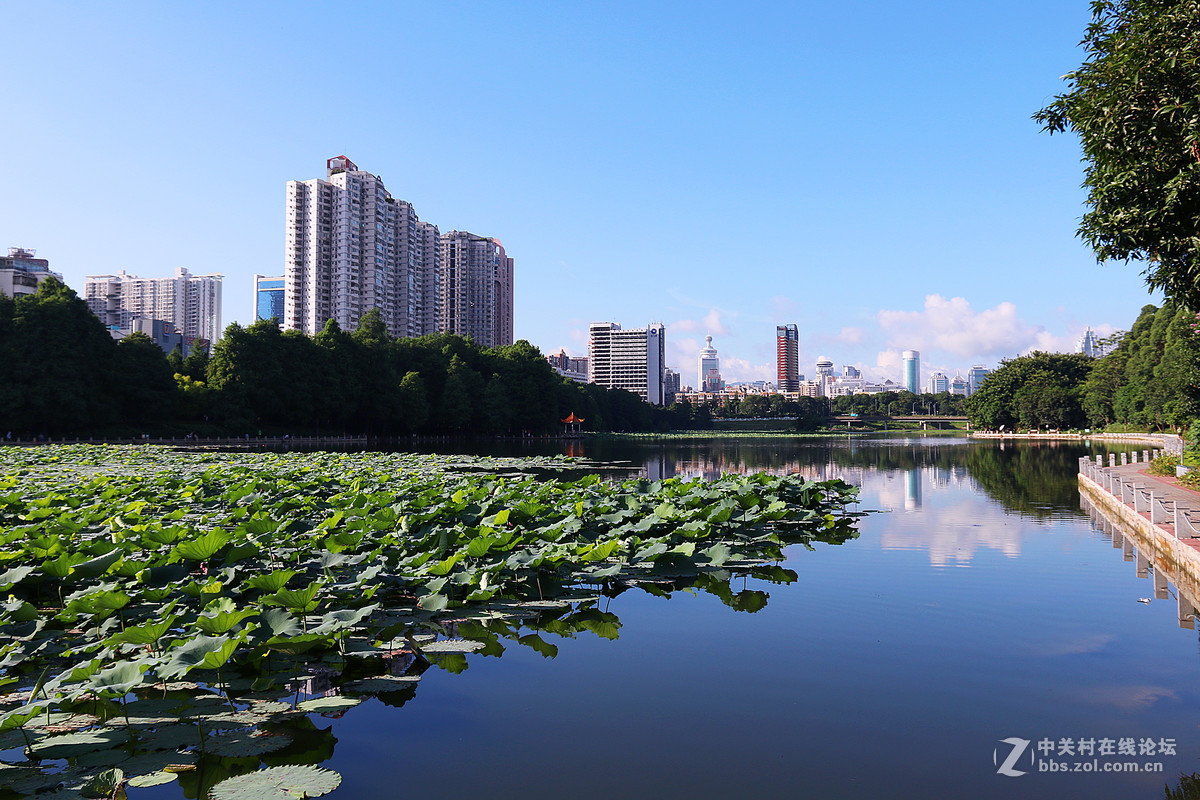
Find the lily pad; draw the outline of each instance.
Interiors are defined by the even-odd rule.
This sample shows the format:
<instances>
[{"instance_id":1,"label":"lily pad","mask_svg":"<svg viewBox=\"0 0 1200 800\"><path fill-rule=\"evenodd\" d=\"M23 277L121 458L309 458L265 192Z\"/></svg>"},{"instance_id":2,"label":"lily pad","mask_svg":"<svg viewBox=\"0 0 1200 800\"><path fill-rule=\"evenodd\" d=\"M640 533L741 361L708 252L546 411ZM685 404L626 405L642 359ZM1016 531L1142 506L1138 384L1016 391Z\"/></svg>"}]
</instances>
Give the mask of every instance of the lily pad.
<instances>
[{"instance_id":1,"label":"lily pad","mask_svg":"<svg viewBox=\"0 0 1200 800\"><path fill-rule=\"evenodd\" d=\"M471 640L443 640L428 643L421 646L422 652L433 654L464 653L470 653L485 647L485 643Z\"/></svg>"},{"instance_id":2,"label":"lily pad","mask_svg":"<svg viewBox=\"0 0 1200 800\"><path fill-rule=\"evenodd\" d=\"M341 783L341 775L330 770L307 765L289 765L269 768L223 781L210 790L210 800L263 800L317 797L333 791Z\"/></svg>"},{"instance_id":3,"label":"lily pad","mask_svg":"<svg viewBox=\"0 0 1200 800\"><path fill-rule=\"evenodd\" d=\"M164 726L141 735L143 747L153 750L177 750L183 747L200 745L201 733L197 725L185 723Z\"/></svg>"},{"instance_id":4,"label":"lily pad","mask_svg":"<svg viewBox=\"0 0 1200 800\"><path fill-rule=\"evenodd\" d=\"M344 711L359 704L362 700L343 696L331 696L311 699L298 704L297 709L309 713L335 713Z\"/></svg>"},{"instance_id":5,"label":"lily pad","mask_svg":"<svg viewBox=\"0 0 1200 800\"><path fill-rule=\"evenodd\" d=\"M65 758L95 751L108 749L126 743L129 739L129 732L117 729L103 729L91 731L62 734L51 736L33 745L31 749L32 754L39 758Z\"/></svg>"},{"instance_id":6,"label":"lily pad","mask_svg":"<svg viewBox=\"0 0 1200 800\"><path fill-rule=\"evenodd\" d=\"M158 771L144 775L139 775L128 780L126 785L132 788L146 788L161 785L172 781L177 780L177 775L169 772Z\"/></svg>"},{"instance_id":7,"label":"lily pad","mask_svg":"<svg viewBox=\"0 0 1200 800\"><path fill-rule=\"evenodd\" d=\"M0 772L0 785L20 795L32 795L45 789L59 785L62 781L62 775L49 775L35 768L4 765L4 767Z\"/></svg>"},{"instance_id":8,"label":"lily pad","mask_svg":"<svg viewBox=\"0 0 1200 800\"><path fill-rule=\"evenodd\" d=\"M415 685L421 678L415 676L380 676L359 680L346 684L345 688L357 692L372 694L401 690Z\"/></svg>"},{"instance_id":9,"label":"lily pad","mask_svg":"<svg viewBox=\"0 0 1200 800\"><path fill-rule=\"evenodd\" d=\"M211 738L206 744L205 752L221 756L237 758L260 755L282 749L291 743L291 738L284 734L274 734L261 731L239 731L231 734Z\"/></svg>"},{"instance_id":10,"label":"lily pad","mask_svg":"<svg viewBox=\"0 0 1200 800\"><path fill-rule=\"evenodd\" d=\"M91 769L98 767L109 767L119 764L129 759L130 756L126 748L113 748L104 750L98 750L78 756L74 761L75 767Z\"/></svg>"},{"instance_id":11,"label":"lily pad","mask_svg":"<svg viewBox=\"0 0 1200 800\"><path fill-rule=\"evenodd\" d=\"M54 712L48 715L41 714L26 722L24 726L26 730L44 730L51 733L62 733L80 730L94 726L100 722L98 718L89 714L79 714L60 712Z\"/></svg>"},{"instance_id":12,"label":"lily pad","mask_svg":"<svg viewBox=\"0 0 1200 800\"><path fill-rule=\"evenodd\" d=\"M38 734L32 731L27 731L24 736L21 730L15 729L0 733L0 751L26 746L26 734L28 737L29 741L35 742L43 738L44 734Z\"/></svg>"},{"instance_id":13,"label":"lily pad","mask_svg":"<svg viewBox=\"0 0 1200 800\"><path fill-rule=\"evenodd\" d=\"M171 768L190 767L196 758L195 754L166 751L143 753L121 763L122 769L129 775L139 777L165 771L172 772Z\"/></svg>"}]
</instances>

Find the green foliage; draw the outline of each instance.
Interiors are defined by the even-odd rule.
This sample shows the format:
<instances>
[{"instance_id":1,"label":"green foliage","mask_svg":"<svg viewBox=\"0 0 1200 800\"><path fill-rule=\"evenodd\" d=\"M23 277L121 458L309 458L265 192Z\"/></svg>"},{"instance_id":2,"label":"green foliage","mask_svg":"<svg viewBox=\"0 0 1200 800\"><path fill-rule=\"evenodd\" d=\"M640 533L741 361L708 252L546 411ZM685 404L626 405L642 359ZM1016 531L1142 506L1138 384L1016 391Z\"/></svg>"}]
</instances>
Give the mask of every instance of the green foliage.
<instances>
[{"instance_id":1,"label":"green foliage","mask_svg":"<svg viewBox=\"0 0 1200 800\"><path fill-rule=\"evenodd\" d=\"M1096 360L1085 384L1083 403L1089 426L1102 429L1113 424L1128 425L1142 430L1182 426L1200 416L1200 333L1197 329L1197 315L1168 303L1161 308L1145 306L1131 330L1116 338L1115 347L1105 356Z\"/></svg>"},{"instance_id":2,"label":"green foliage","mask_svg":"<svg viewBox=\"0 0 1200 800\"><path fill-rule=\"evenodd\" d=\"M1150 474L1162 476L1167 476L1174 477L1176 469L1180 462L1179 457L1174 455L1160 455L1153 460L1147 470Z\"/></svg>"},{"instance_id":3,"label":"green foliage","mask_svg":"<svg viewBox=\"0 0 1200 800\"><path fill-rule=\"evenodd\" d=\"M973 427L996 430L1002 427L1008 430L1048 427L1061 428L1081 427L1085 420L1083 405L1084 385L1092 365L1092 360L1082 354L1056 354L1037 351L1029 355L1003 361L964 405Z\"/></svg>"},{"instance_id":4,"label":"green foliage","mask_svg":"<svg viewBox=\"0 0 1200 800\"><path fill-rule=\"evenodd\" d=\"M1195 0L1095 0L1092 4L1092 21L1081 44L1087 53L1083 64L1065 77L1070 90L1034 116L1050 133L1072 131L1080 136L1086 166L1084 186L1088 189L1090 210L1083 216L1078 232L1101 259L1139 260L1147 264L1145 275L1150 287L1163 289L1168 296L1200 311L1200 187L1200 4Z\"/></svg>"}]
</instances>

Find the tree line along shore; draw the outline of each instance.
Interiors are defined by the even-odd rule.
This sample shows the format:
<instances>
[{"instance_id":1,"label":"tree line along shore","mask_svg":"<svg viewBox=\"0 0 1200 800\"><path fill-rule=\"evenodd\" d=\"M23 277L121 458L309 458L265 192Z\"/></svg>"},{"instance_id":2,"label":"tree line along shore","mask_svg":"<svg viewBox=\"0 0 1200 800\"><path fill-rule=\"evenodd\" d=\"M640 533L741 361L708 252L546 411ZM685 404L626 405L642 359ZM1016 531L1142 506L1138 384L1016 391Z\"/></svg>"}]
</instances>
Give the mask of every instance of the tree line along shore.
<instances>
[{"instance_id":1,"label":"tree line along shore","mask_svg":"<svg viewBox=\"0 0 1200 800\"><path fill-rule=\"evenodd\" d=\"M279 329L272 321L230 326L211 351L197 347L185 358L177 351L166 355L147 335L133 334L117 342L70 288L51 278L35 294L13 299L0 295L0 435L130 436L146 432L163 435L350 434L380 436L439 435L550 435L564 431L562 420L574 413L585 432L711 430L714 418L777 418L789 429L821 430L835 413L868 419L930 414L968 417L972 427L996 430L1127 426L1149 430L1184 429L1200 416L1200 336L1195 313L1171 305L1145 307L1131 329L1102 340L1103 358L1037 352L1004 361L972 397L887 392L830 398L787 398L776 393L695 405L683 401L665 408L647 404L632 392L573 382L555 373L537 349L525 341L494 349L448 333L406 340L389 337L377 312L366 313L355 331L343 331L331 320L317 336Z\"/></svg>"}]
</instances>

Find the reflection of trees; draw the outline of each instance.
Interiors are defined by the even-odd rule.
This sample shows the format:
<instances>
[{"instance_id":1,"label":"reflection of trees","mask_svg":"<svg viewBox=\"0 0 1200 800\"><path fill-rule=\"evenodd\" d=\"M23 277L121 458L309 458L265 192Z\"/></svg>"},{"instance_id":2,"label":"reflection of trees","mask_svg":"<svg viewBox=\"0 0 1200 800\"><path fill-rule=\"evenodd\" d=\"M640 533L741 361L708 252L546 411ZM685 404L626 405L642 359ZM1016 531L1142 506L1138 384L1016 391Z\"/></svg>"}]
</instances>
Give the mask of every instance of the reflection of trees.
<instances>
[{"instance_id":1,"label":"reflection of trees","mask_svg":"<svg viewBox=\"0 0 1200 800\"><path fill-rule=\"evenodd\" d=\"M1064 512L1078 513L1078 488L1077 484L1078 458L1088 452L1081 446L1067 443L1051 442L1047 443L1026 443L1021 446L979 444L968 449L965 458L966 467L971 476L988 494L1008 511L1041 518Z\"/></svg>"},{"instance_id":2,"label":"reflection of trees","mask_svg":"<svg viewBox=\"0 0 1200 800\"><path fill-rule=\"evenodd\" d=\"M1082 445L1069 442L999 442L930 438L863 439L834 437L806 440L765 437L761 439L709 439L656 442L601 441L587 443L587 456L600 461L624 461L655 466L656 477L698 473L711 480L723 473L763 471L778 474L798 472L830 477L858 470L889 472L936 468L938 473L949 475L967 473L973 481L1008 511L1040 517L1062 512L1077 513L1076 460L1088 452Z\"/></svg>"},{"instance_id":3,"label":"reflection of trees","mask_svg":"<svg viewBox=\"0 0 1200 800\"><path fill-rule=\"evenodd\" d=\"M782 437L740 438L734 439L706 439L653 442L597 441L587 443L587 457L603 462L626 461L638 464L653 462L662 464L663 478L680 473L699 473L710 479L725 473L764 472L775 474L806 472L816 464L848 468L874 468L882 471L905 470L923 466L961 467L963 451L972 446L961 439L862 439L850 438L794 439Z\"/></svg>"}]
</instances>

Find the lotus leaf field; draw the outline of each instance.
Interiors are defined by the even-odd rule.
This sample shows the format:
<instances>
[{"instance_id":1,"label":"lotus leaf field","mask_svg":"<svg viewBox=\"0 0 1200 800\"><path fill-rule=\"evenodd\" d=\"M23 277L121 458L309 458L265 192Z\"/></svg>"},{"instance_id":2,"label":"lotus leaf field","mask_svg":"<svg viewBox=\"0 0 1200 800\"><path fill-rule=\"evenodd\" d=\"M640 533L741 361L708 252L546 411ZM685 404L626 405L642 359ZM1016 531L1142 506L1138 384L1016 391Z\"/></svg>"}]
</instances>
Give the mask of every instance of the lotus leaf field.
<instances>
[{"instance_id":1,"label":"lotus leaf field","mask_svg":"<svg viewBox=\"0 0 1200 800\"><path fill-rule=\"evenodd\" d=\"M339 716L368 696L398 706L414 695L420 675L431 666L461 673L471 656L500 655L506 641L554 657L553 638L584 634L617 639L621 622L601 606L606 597L634 588L661 595L683 588L711 592L735 610L755 612L768 602L766 592L731 587L733 577L750 576L776 583L797 580L781 563L787 544L839 543L855 536L854 488L840 481L814 482L799 476L727 476L715 481L601 480L593 463L563 458L506 459L378 453L231 454L136 447L65 445L0 449L0 731L0 796L117 797L175 780L186 796L219 798L314 797L336 789L341 776L317 766L332 757L334 738L311 715Z\"/></svg>"}]
</instances>

